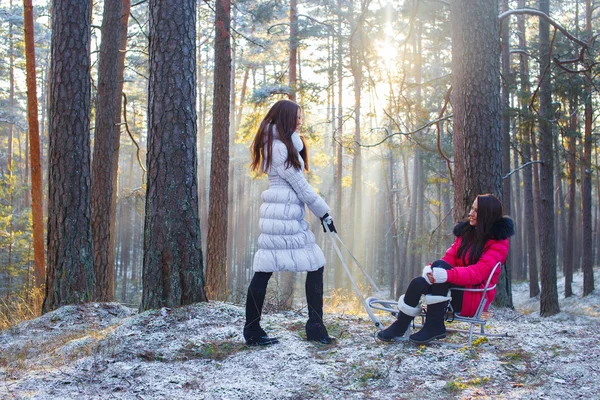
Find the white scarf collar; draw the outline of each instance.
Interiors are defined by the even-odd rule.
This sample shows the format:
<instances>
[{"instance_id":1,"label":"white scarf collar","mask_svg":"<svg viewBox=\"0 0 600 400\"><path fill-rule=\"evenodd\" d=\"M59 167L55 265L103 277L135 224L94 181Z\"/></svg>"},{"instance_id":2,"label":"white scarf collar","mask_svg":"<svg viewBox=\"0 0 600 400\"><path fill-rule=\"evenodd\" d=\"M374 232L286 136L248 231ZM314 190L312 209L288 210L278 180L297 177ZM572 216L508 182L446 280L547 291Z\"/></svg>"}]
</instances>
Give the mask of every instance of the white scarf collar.
<instances>
[{"instance_id":1,"label":"white scarf collar","mask_svg":"<svg viewBox=\"0 0 600 400\"><path fill-rule=\"evenodd\" d=\"M297 131L295 131L291 136L292 142L295 148L298 152L302 151L304 147L304 145ZM272 134L273 132L273 137L279 139L278 130L277 132L276 126L275 124L271 124Z\"/></svg>"}]
</instances>

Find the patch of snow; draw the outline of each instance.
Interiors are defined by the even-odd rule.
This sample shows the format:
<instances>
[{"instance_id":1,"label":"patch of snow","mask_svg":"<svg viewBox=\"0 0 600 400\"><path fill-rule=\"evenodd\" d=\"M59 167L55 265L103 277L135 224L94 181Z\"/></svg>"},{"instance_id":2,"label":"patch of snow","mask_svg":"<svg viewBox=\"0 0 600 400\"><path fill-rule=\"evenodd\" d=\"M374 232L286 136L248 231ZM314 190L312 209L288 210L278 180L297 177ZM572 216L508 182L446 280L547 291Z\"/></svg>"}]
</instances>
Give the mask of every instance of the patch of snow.
<instances>
[{"instance_id":1,"label":"patch of snow","mask_svg":"<svg viewBox=\"0 0 600 400\"><path fill-rule=\"evenodd\" d=\"M324 317L330 333L338 338L336 345L323 346L304 340L305 310L264 314L262 325L269 334L279 338L279 344L263 348L248 347L243 342L244 307L220 302L201 303L178 308L153 310L142 313L115 303L94 303L65 307L0 333L0 398L71 399L143 399L166 398L189 399L419 399L475 398L520 399L558 399L597 398L600 391L600 292L581 298L582 275L574 275L574 296L568 299L560 298L561 313L548 318L539 317L539 299L529 299L527 281L513 285L514 310L491 308L493 316L485 327L490 333L509 333L509 337L491 338L470 349L441 345L417 346L407 342L384 344L373 339L376 330L366 315L329 314ZM449 334L444 343L467 344L465 335ZM559 294L564 293L564 279L559 284ZM600 271L596 270L595 282L600 282ZM393 318L381 314L388 325Z\"/></svg>"}]
</instances>

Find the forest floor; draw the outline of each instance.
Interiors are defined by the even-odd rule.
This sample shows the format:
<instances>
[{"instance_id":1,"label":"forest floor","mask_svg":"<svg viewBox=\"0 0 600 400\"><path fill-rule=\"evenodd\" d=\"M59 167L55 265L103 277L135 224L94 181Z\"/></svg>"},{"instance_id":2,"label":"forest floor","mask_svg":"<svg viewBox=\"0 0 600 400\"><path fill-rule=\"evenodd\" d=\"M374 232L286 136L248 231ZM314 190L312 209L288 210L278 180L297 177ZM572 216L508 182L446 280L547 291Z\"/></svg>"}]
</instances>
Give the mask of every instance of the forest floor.
<instances>
[{"instance_id":1,"label":"forest floor","mask_svg":"<svg viewBox=\"0 0 600 400\"><path fill-rule=\"evenodd\" d=\"M487 339L470 349L440 345L418 346L408 343L385 344L374 340L375 329L365 315L342 313L325 315L330 334L338 338L336 345L320 345L304 340L305 310L264 314L263 327L273 336L279 337L281 343L264 348L252 348L244 345L241 333L244 321L244 307L227 303L213 302L140 313L115 303L97 303L64 307L34 320L24 322L0 333L0 398L72 399L449 399L493 398L498 399L600 399L600 289L585 298L581 298L582 274L576 274L574 281L575 296L568 299L560 298L561 313L549 318L539 318L539 299L529 299L527 282L513 285L516 310L494 309L488 325L491 332L507 332L511 337ZM465 336L452 333L444 342L465 343ZM600 270L595 270L596 285L600 287ZM558 293L563 293L564 281L560 281ZM383 315L386 325L392 319Z\"/></svg>"}]
</instances>

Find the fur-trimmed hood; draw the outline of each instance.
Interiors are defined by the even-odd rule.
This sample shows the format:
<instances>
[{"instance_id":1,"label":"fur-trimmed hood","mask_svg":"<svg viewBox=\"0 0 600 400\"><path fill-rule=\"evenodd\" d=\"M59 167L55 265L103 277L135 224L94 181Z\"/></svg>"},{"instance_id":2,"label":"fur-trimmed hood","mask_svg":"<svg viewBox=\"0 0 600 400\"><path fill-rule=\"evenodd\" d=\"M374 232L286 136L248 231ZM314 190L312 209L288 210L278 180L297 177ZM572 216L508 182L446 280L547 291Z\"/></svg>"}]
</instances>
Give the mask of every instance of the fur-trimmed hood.
<instances>
[{"instance_id":1,"label":"fur-trimmed hood","mask_svg":"<svg viewBox=\"0 0 600 400\"><path fill-rule=\"evenodd\" d=\"M497 240L503 240L509 238L515 234L513 221L509 216L504 216L496 221L492 227L490 239ZM460 222L454 227L453 232L455 236L460 237L466 225L469 225L469 221Z\"/></svg>"}]
</instances>

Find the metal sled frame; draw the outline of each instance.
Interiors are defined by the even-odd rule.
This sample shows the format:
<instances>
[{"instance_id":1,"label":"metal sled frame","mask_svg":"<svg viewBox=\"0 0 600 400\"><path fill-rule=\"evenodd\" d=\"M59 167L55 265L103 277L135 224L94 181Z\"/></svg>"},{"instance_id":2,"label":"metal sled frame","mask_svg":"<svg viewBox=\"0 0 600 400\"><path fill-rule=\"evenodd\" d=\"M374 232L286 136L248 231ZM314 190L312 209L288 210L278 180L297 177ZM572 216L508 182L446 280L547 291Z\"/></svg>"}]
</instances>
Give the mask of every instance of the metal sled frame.
<instances>
[{"instance_id":1,"label":"metal sled frame","mask_svg":"<svg viewBox=\"0 0 600 400\"><path fill-rule=\"evenodd\" d=\"M483 288L480 289L451 287L447 296L451 298L451 291L476 292L480 292L482 295L481 300L475 314L471 317L460 316L460 313L456 313L452 310L451 303L449 303L449 313L454 316L446 320L462 322L469 324L469 330L450 328L446 328L450 331L465 333L469 334L468 347L472 347L473 335L489 337L507 337L509 334L491 334L485 332L485 325L487 321L483 317L484 310L487 303L486 295L488 291L495 289L497 285L490 285L491 280L498 268L501 268L502 265L499 261L492 270ZM389 312L394 316L398 316L398 305L396 301L379 299L375 297L369 297L366 301L370 308ZM413 324L417 327L421 327L425 321L425 313L420 314L422 324ZM480 332L474 330L476 325L480 325Z\"/></svg>"}]
</instances>

